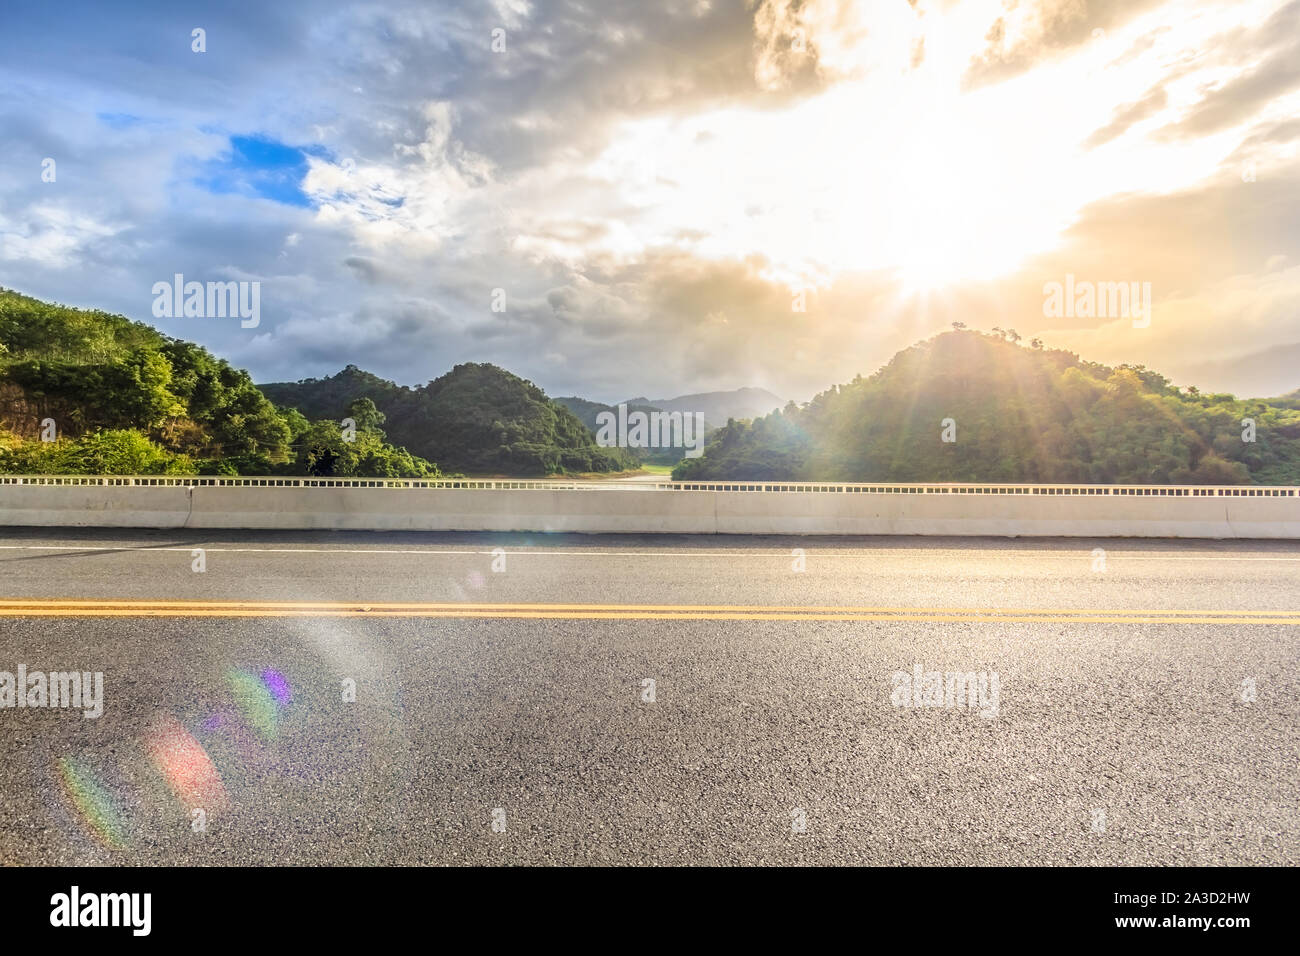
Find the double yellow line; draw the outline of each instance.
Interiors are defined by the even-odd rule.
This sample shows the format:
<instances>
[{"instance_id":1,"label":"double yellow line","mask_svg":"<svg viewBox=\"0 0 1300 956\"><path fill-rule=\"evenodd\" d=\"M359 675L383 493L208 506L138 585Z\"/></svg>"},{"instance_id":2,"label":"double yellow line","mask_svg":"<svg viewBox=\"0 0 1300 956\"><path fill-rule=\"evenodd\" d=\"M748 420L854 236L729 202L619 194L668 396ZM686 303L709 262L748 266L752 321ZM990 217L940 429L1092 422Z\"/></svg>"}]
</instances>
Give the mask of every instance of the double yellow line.
<instances>
[{"instance_id":1,"label":"double yellow line","mask_svg":"<svg viewBox=\"0 0 1300 956\"><path fill-rule=\"evenodd\" d=\"M1077 609L1027 609L819 606L575 604L539 604L338 602L66 600L0 599L0 617L380 617L611 620L832 621L1170 623L1228 624L1255 623L1300 625L1300 611Z\"/></svg>"}]
</instances>

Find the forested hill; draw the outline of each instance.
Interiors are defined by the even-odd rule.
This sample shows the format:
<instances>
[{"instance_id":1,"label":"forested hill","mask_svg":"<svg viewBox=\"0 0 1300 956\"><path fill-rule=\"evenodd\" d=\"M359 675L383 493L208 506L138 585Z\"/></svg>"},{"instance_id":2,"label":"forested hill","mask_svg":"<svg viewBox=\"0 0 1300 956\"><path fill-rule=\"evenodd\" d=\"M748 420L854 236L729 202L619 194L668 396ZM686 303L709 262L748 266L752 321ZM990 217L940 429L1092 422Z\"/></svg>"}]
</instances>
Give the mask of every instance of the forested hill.
<instances>
[{"instance_id":1,"label":"forested hill","mask_svg":"<svg viewBox=\"0 0 1300 956\"><path fill-rule=\"evenodd\" d=\"M420 388L405 388L351 366L331 378L256 387L247 374L204 349L118 315L54 305L0 288L0 474L302 474L406 477L437 476L441 469L472 474L540 475L561 472L608 472L637 467L634 451L598 447L588 426L535 385L491 364L463 364ZM1300 484L1300 390L1272 400L1245 400L1178 387L1144 366L1110 368L1062 351L1021 347L1013 335L954 330L904 350L874 375L831 388L808 403L718 428L702 457L683 461L673 474L680 479ZM340 427L344 418L355 420L355 434ZM946 419L955 442L942 441Z\"/></svg>"},{"instance_id":2,"label":"forested hill","mask_svg":"<svg viewBox=\"0 0 1300 956\"><path fill-rule=\"evenodd\" d=\"M1142 366L1106 367L1064 351L1019 346L1013 336L954 330L901 351L877 373L828 390L802 406L793 405L752 421L733 422L715 432L702 457L682 462L674 472L676 479L875 481L986 481L995 482L1300 484L1300 411L1254 400L1177 388L1161 375ZM1254 441L1243 441L1243 419L1254 420ZM942 441L946 419L951 419L952 442Z\"/></svg>"},{"instance_id":3,"label":"forested hill","mask_svg":"<svg viewBox=\"0 0 1300 956\"><path fill-rule=\"evenodd\" d=\"M309 418L342 418L351 402L361 398L369 398L385 415L409 396L412 390L381 378L354 365L348 365L336 374L322 379L309 378L296 382L260 384L259 388L266 397L277 405L294 408Z\"/></svg>"},{"instance_id":4,"label":"forested hill","mask_svg":"<svg viewBox=\"0 0 1300 956\"><path fill-rule=\"evenodd\" d=\"M50 304L0 288L0 418L14 434L26 438L36 437L43 419L53 419L60 433L74 435L97 429L137 429L171 437L176 449L200 457L262 453L283 456L291 439L289 429L245 373L194 344L166 337L151 327L117 315Z\"/></svg>"},{"instance_id":5,"label":"forested hill","mask_svg":"<svg viewBox=\"0 0 1300 956\"><path fill-rule=\"evenodd\" d=\"M465 363L420 388L400 386L351 366L328 378L261 385L262 391L277 404L293 407L312 417L343 417L350 402L368 397L387 418L386 428L391 439L448 469L474 474L542 475L559 472L610 472L638 467L638 458L624 449L598 447L594 436L570 410L548 398L538 386L491 364Z\"/></svg>"},{"instance_id":6,"label":"forested hill","mask_svg":"<svg viewBox=\"0 0 1300 956\"><path fill-rule=\"evenodd\" d=\"M1277 398L1269 399L1268 403L1279 407L1295 409L1300 409L1300 388L1299 388Z\"/></svg>"},{"instance_id":7,"label":"forested hill","mask_svg":"<svg viewBox=\"0 0 1300 956\"><path fill-rule=\"evenodd\" d=\"M166 336L151 327L119 315L52 304L0 288L0 472L32 474L303 474L404 477L437 476L436 467L386 443L374 416L346 440L337 421L309 422L302 414L277 410L243 371L194 344Z\"/></svg>"}]
</instances>

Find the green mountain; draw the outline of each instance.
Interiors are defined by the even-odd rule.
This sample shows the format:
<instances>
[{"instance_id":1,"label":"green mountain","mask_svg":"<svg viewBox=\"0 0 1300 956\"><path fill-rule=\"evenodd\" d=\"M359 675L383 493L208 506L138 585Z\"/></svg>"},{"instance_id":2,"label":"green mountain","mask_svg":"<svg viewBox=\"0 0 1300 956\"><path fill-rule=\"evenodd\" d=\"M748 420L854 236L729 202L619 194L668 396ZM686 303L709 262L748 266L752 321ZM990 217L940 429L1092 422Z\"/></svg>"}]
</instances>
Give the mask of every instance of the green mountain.
<instances>
[{"instance_id":1,"label":"green mountain","mask_svg":"<svg viewBox=\"0 0 1300 956\"><path fill-rule=\"evenodd\" d=\"M204 349L118 315L52 304L0 288L0 474L257 474L416 477L440 475L439 468L474 474L540 475L561 472L612 472L639 465L635 451L595 445L595 415L610 408L578 398L551 401L537 386L490 364L464 364L419 388L402 387L351 366L330 378L256 387L246 373ZM1272 400L1245 400L1173 386L1164 376L1140 366L1106 367L1064 351L1021 347L1008 335L955 330L906 349L876 373L752 420L737 419L714 431L703 457L682 460L673 473L679 479L1300 484L1300 390ZM769 401L769 392L738 390L635 405L692 411L691 402Z\"/></svg>"},{"instance_id":2,"label":"green mountain","mask_svg":"<svg viewBox=\"0 0 1300 956\"><path fill-rule=\"evenodd\" d=\"M617 407L588 400L577 396L555 397L554 402L562 405L573 413L594 436L599 430L598 417L602 412L609 412L617 416ZM664 465L675 465L683 456L682 449L649 447L628 450L630 455L634 455L641 461ZM639 411L647 414L662 410L655 406L645 403L644 398L627 402L629 413Z\"/></svg>"},{"instance_id":3,"label":"green mountain","mask_svg":"<svg viewBox=\"0 0 1300 956\"><path fill-rule=\"evenodd\" d=\"M163 335L152 327L112 314L48 303L0 288L0 472L36 474L320 474L386 476L437 475L437 468L387 444L376 429L361 429L346 439L336 422L308 422L301 414L280 412L253 383L248 374L194 344Z\"/></svg>"},{"instance_id":4,"label":"green mountain","mask_svg":"<svg viewBox=\"0 0 1300 956\"><path fill-rule=\"evenodd\" d=\"M307 378L297 382L263 384L258 387L275 405L294 408L310 419L341 419L351 402L363 398L369 398L377 408L386 412L411 394L411 390L381 378L354 365L349 365L335 375L323 379Z\"/></svg>"},{"instance_id":5,"label":"green mountain","mask_svg":"<svg viewBox=\"0 0 1300 956\"><path fill-rule=\"evenodd\" d=\"M582 422L584 426L594 434L598 428L597 416L604 412L610 412L617 413L617 407L589 400L576 396L562 396L552 399L557 403L562 405L570 411ZM629 411L641 411L647 413L658 410L654 406L646 404L641 400L636 404L629 404Z\"/></svg>"},{"instance_id":6,"label":"green mountain","mask_svg":"<svg viewBox=\"0 0 1300 956\"><path fill-rule=\"evenodd\" d=\"M543 475L560 472L612 472L638 467L638 458L624 449L597 447L594 436L567 407L549 399L538 386L491 364L465 363L421 387L411 388L394 384L351 366L328 378L262 385L261 389L272 401L320 418L343 418L350 402L367 397L386 418L392 439L448 469L473 474Z\"/></svg>"},{"instance_id":7,"label":"green mountain","mask_svg":"<svg viewBox=\"0 0 1300 956\"><path fill-rule=\"evenodd\" d=\"M1300 484L1300 412L1261 400L1238 400L1227 394L1202 395L1195 388L1179 389L1162 376L1141 366L1106 367L1064 351L1021 347L1008 335L954 330L902 351L874 375L831 388L800 407L792 404L759 419L731 423L716 432L702 457L682 462L672 473L679 480L943 481L1133 483ZM1254 420L1254 442L1243 440L1245 418ZM955 442L942 441L948 419Z\"/></svg>"}]
</instances>

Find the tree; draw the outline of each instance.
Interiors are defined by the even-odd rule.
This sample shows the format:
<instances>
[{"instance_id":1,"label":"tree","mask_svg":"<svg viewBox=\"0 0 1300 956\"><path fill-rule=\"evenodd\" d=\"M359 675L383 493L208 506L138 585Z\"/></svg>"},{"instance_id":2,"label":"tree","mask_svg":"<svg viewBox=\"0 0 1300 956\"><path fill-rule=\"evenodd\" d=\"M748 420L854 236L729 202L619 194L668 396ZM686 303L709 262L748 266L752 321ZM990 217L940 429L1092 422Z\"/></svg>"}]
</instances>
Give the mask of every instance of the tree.
<instances>
[{"instance_id":1,"label":"tree","mask_svg":"<svg viewBox=\"0 0 1300 956\"><path fill-rule=\"evenodd\" d=\"M52 442L33 441L8 442L8 447L0 450L0 472L24 474L139 475L196 474L198 468L188 456L173 454L150 440L147 436L136 430L123 429L100 431L73 439L65 438Z\"/></svg>"},{"instance_id":2,"label":"tree","mask_svg":"<svg viewBox=\"0 0 1300 956\"><path fill-rule=\"evenodd\" d=\"M276 411L288 430L291 442L297 442L302 434L310 428L310 422L301 412L293 408L277 408Z\"/></svg>"},{"instance_id":3,"label":"tree","mask_svg":"<svg viewBox=\"0 0 1300 956\"><path fill-rule=\"evenodd\" d=\"M378 432L382 435L380 428L386 420L386 415L378 410L373 400L367 397L363 397L354 400L348 404L346 417L352 418L358 430L366 430Z\"/></svg>"},{"instance_id":4,"label":"tree","mask_svg":"<svg viewBox=\"0 0 1300 956\"><path fill-rule=\"evenodd\" d=\"M299 438L296 461L292 468L295 473L325 477L438 477L440 473L437 466L412 454L404 448L397 448L385 442L381 433L371 429L358 428L352 441L345 440L339 423L327 420L314 422Z\"/></svg>"}]
</instances>

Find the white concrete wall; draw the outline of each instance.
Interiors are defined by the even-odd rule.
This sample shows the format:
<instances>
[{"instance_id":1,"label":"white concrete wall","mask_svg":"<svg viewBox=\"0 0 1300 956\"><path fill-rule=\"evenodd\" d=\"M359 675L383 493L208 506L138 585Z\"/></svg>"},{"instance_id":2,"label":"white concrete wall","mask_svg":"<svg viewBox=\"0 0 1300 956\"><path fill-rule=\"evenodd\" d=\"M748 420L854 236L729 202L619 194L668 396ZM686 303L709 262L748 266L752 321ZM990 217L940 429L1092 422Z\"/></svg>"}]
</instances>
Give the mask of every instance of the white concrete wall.
<instances>
[{"instance_id":1,"label":"white concrete wall","mask_svg":"<svg viewBox=\"0 0 1300 956\"><path fill-rule=\"evenodd\" d=\"M128 487L4 485L0 487L0 526L63 526L173 528L184 527L190 513L190 489L182 487Z\"/></svg>"},{"instance_id":2,"label":"white concrete wall","mask_svg":"<svg viewBox=\"0 0 1300 956\"><path fill-rule=\"evenodd\" d=\"M1300 538L1300 497L821 493L630 490L496 490L415 488L175 487L0 485L0 526L32 526L248 529L426 530L825 534L1006 535L1252 538Z\"/></svg>"},{"instance_id":3,"label":"white concrete wall","mask_svg":"<svg viewBox=\"0 0 1300 956\"><path fill-rule=\"evenodd\" d=\"M496 490L359 488L263 489L201 487L194 489L194 508L188 528L314 528L368 530L436 530L644 532L712 533L715 529L713 495L709 492Z\"/></svg>"},{"instance_id":4,"label":"white concrete wall","mask_svg":"<svg viewBox=\"0 0 1300 956\"><path fill-rule=\"evenodd\" d=\"M1273 498L1053 495L765 493L719 495L718 526L719 532L768 533L776 528L789 533L1088 536L1300 538L1300 497Z\"/></svg>"}]
</instances>

